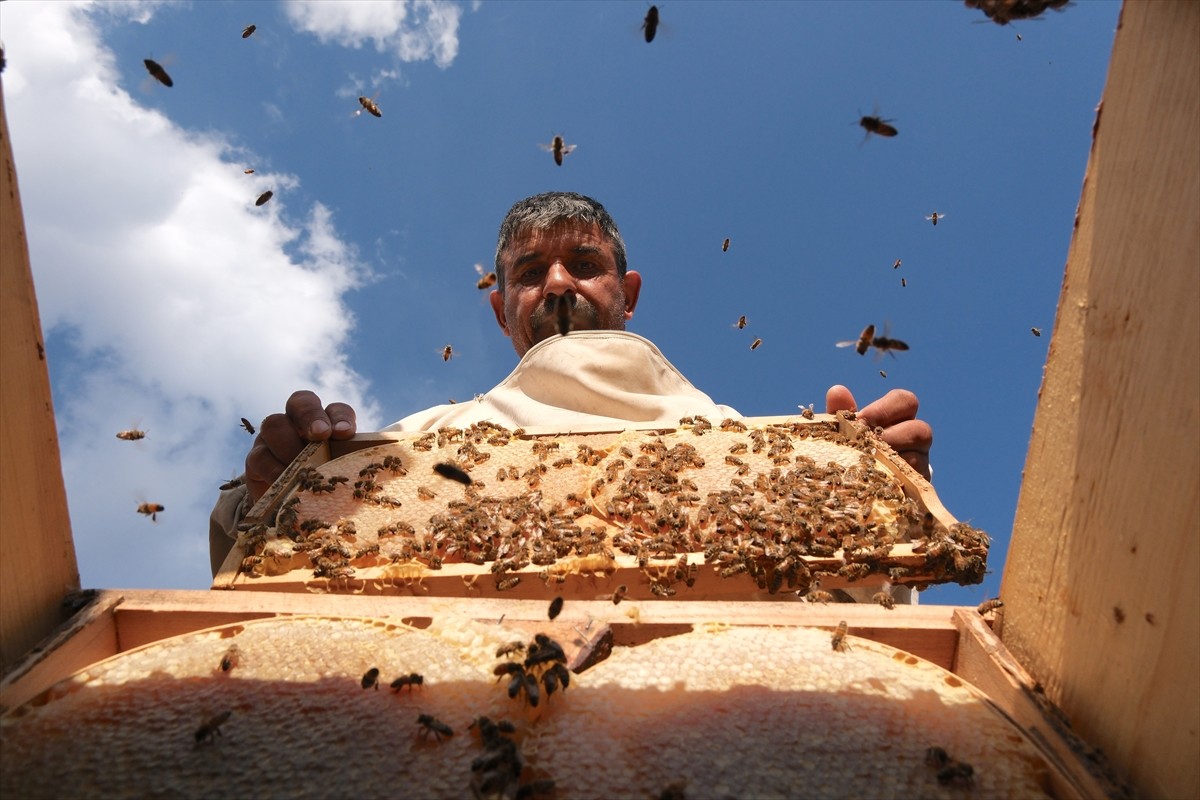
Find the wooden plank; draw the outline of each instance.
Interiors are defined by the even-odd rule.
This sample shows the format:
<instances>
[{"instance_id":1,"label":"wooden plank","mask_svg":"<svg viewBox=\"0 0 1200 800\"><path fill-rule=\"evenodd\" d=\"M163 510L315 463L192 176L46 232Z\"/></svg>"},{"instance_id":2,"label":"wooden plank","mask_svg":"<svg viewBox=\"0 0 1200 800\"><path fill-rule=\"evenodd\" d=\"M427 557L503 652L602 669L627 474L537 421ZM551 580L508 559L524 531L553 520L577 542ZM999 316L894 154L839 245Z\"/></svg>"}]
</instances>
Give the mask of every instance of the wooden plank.
<instances>
[{"instance_id":1,"label":"wooden plank","mask_svg":"<svg viewBox=\"0 0 1200 800\"><path fill-rule=\"evenodd\" d=\"M848 621L851 633L897 647L948 669L952 668L957 634L947 606L908 606L889 611L873 605L742 601L688 602L664 600L628 601L615 605L606 601L568 601L557 622L585 628L608 625L612 628L615 645L628 646L704 624L772 626L807 626L833 629L842 620ZM495 599L452 599L432 597L389 597L365 595L325 595L255 592L141 591L127 590L116 615L121 650L220 624L280 615L317 614L393 618L418 627L427 627L435 617L450 616L489 621L545 621L547 605L545 600Z\"/></svg>"},{"instance_id":2,"label":"wooden plank","mask_svg":"<svg viewBox=\"0 0 1200 800\"><path fill-rule=\"evenodd\" d=\"M1196 523L1200 516L1200 269L1200 102L1200 4L1189 2L1137 2L1123 7L1070 251L1003 582L1005 644L1070 717L1076 729L1127 770L1140 794L1164 797L1200 797L1200 693L1196 690L1200 659L1200 545Z\"/></svg>"},{"instance_id":3,"label":"wooden plank","mask_svg":"<svg viewBox=\"0 0 1200 800\"><path fill-rule=\"evenodd\" d=\"M958 647L952 671L984 692L995 705L1024 730L1055 768L1051 774L1053 796L1060 798L1120 798L1132 796L1130 789L1114 775L1103 754L1083 741L1071 728L1065 717L1051 703L977 612L971 609L957 608L952 612L952 619L959 633Z\"/></svg>"},{"instance_id":4,"label":"wooden plank","mask_svg":"<svg viewBox=\"0 0 1200 800\"><path fill-rule=\"evenodd\" d=\"M8 672L0 683L0 714L31 699L73 673L119 652L117 632L113 611L124 599L119 592L100 592L66 624L30 652Z\"/></svg>"},{"instance_id":5,"label":"wooden plank","mask_svg":"<svg viewBox=\"0 0 1200 800\"><path fill-rule=\"evenodd\" d=\"M0 409L0 507L5 511L0 530L0 641L0 672L13 664L68 616L60 604L65 595L80 588L79 576L72 539L42 333L26 241L15 167L0 85L0 212Z\"/></svg>"}]
</instances>

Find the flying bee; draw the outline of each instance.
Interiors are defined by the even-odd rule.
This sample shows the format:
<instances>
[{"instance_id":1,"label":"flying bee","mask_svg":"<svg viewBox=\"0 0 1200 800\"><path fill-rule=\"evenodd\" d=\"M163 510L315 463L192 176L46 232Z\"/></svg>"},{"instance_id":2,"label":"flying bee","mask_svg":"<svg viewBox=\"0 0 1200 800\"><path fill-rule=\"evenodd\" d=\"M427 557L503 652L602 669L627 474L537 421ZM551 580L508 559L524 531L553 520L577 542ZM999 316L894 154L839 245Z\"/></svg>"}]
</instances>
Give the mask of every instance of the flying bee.
<instances>
[{"instance_id":1,"label":"flying bee","mask_svg":"<svg viewBox=\"0 0 1200 800\"><path fill-rule=\"evenodd\" d=\"M1034 336L1039 337L1041 336L1041 329L1037 327L1031 327L1031 331Z\"/></svg>"},{"instance_id":2,"label":"flying bee","mask_svg":"<svg viewBox=\"0 0 1200 800\"><path fill-rule=\"evenodd\" d=\"M848 625L846 621L840 621L833 635L831 643L833 651L840 652L844 652L849 649L846 639L848 629Z\"/></svg>"},{"instance_id":3,"label":"flying bee","mask_svg":"<svg viewBox=\"0 0 1200 800\"><path fill-rule=\"evenodd\" d=\"M164 505L145 502L139 504L137 507L137 513L143 514L149 516L151 520L156 522L156 514L165 510Z\"/></svg>"},{"instance_id":4,"label":"flying bee","mask_svg":"<svg viewBox=\"0 0 1200 800\"><path fill-rule=\"evenodd\" d=\"M939 220L944 218L947 214L939 214L936 210L930 215L926 215L925 218L926 220L930 220L935 227L937 225Z\"/></svg>"},{"instance_id":5,"label":"flying bee","mask_svg":"<svg viewBox=\"0 0 1200 800\"><path fill-rule=\"evenodd\" d=\"M886 336L875 336L870 345L882 353L886 352L892 355L892 351L907 351L909 348L908 344L900 340Z\"/></svg>"},{"instance_id":6,"label":"flying bee","mask_svg":"<svg viewBox=\"0 0 1200 800\"><path fill-rule=\"evenodd\" d=\"M879 370L879 373L881 377L886 379L887 377L887 372L883 370Z\"/></svg>"},{"instance_id":7,"label":"flying bee","mask_svg":"<svg viewBox=\"0 0 1200 800\"><path fill-rule=\"evenodd\" d=\"M116 432L116 438L127 441L136 441L145 438L146 432L135 428L127 430Z\"/></svg>"},{"instance_id":8,"label":"flying bee","mask_svg":"<svg viewBox=\"0 0 1200 800\"><path fill-rule=\"evenodd\" d=\"M250 174L254 174L255 172L256 171L252 168L245 168L243 172L248 175Z\"/></svg>"},{"instance_id":9,"label":"flying bee","mask_svg":"<svg viewBox=\"0 0 1200 800\"><path fill-rule=\"evenodd\" d=\"M446 344L442 350L441 349L441 354L444 362L448 362L454 355L453 350L451 344Z\"/></svg>"},{"instance_id":10,"label":"flying bee","mask_svg":"<svg viewBox=\"0 0 1200 800\"><path fill-rule=\"evenodd\" d=\"M382 115L381 111L375 102L373 98L368 98L364 96L359 96L358 101L363 107L355 112L354 111L354 116L358 116L364 110L379 119Z\"/></svg>"},{"instance_id":11,"label":"flying bee","mask_svg":"<svg viewBox=\"0 0 1200 800\"><path fill-rule=\"evenodd\" d=\"M231 711L227 710L216 715L203 724L194 733L196 743L200 744L206 741L215 741L216 736L221 735L220 728L231 717Z\"/></svg>"},{"instance_id":12,"label":"flying bee","mask_svg":"<svg viewBox=\"0 0 1200 800\"><path fill-rule=\"evenodd\" d=\"M378 681L380 670L376 667L372 667L364 673L361 679L361 686L364 690L374 687L377 692L378 688Z\"/></svg>"},{"instance_id":13,"label":"flying bee","mask_svg":"<svg viewBox=\"0 0 1200 800\"><path fill-rule=\"evenodd\" d=\"M870 324L861 331L859 339L853 340L849 340L836 343L836 347L841 347L854 346L856 353L863 356L871 346L874 340L875 328L874 324Z\"/></svg>"},{"instance_id":14,"label":"flying bee","mask_svg":"<svg viewBox=\"0 0 1200 800\"><path fill-rule=\"evenodd\" d=\"M443 735L449 737L454 735L453 731L449 726L430 715L426 714L420 714L417 719L417 723L422 726L419 735L423 738L427 738L429 733L432 732L440 743Z\"/></svg>"},{"instance_id":15,"label":"flying bee","mask_svg":"<svg viewBox=\"0 0 1200 800\"><path fill-rule=\"evenodd\" d=\"M256 30L256 24L251 24L246 26L241 34L241 38L246 39L250 37Z\"/></svg>"},{"instance_id":16,"label":"flying bee","mask_svg":"<svg viewBox=\"0 0 1200 800\"><path fill-rule=\"evenodd\" d=\"M730 238L725 238L722 245L722 251L727 252L729 248L730 244Z\"/></svg>"},{"instance_id":17,"label":"flying bee","mask_svg":"<svg viewBox=\"0 0 1200 800\"><path fill-rule=\"evenodd\" d=\"M477 289L481 290L485 290L490 288L496 284L498 279L496 272L485 272L482 265L478 263L473 266L480 277L477 283Z\"/></svg>"},{"instance_id":18,"label":"flying bee","mask_svg":"<svg viewBox=\"0 0 1200 800\"><path fill-rule=\"evenodd\" d=\"M1003 606L1004 604L1002 600L998 597L986 601L978 606L977 612L982 615L986 614Z\"/></svg>"},{"instance_id":19,"label":"flying bee","mask_svg":"<svg viewBox=\"0 0 1200 800\"><path fill-rule=\"evenodd\" d=\"M257 198L255 202L255 206L258 207L263 205L269 201L273 196L273 191L269 190L264 192Z\"/></svg>"},{"instance_id":20,"label":"flying bee","mask_svg":"<svg viewBox=\"0 0 1200 800\"><path fill-rule=\"evenodd\" d=\"M611 598L614 605L619 604L625 597L627 593L627 586L623 584L617 587Z\"/></svg>"},{"instance_id":21,"label":"flying bee","mask_svg":"<svg viewBox=\"0 0 1200 800\"><path fill-rule=\"evenodd\" d=\"M746 315L740 315L735 325L735 327L740 330L745 328L748 322Z\"/></svg>"},{"instance_id":22,"label":"flying bee","mask_svg":"<svg viewBox=\"0 0 1200 800\"><path fill-rule=\"evenodd\" d=\"M902 277L901 282L902 288L906 287L906 279Z\"/></svg>"},{"instance_id":23,"label":"flying bee","mask_svg":"<svg viewBox=\"0 0 1200 800\"><path fill-rule=\"evenodd\" d=\"M651 5L647 12L643 22L642 28L646 43L650 43L654 40L659 22L659 12L656 5Z\"/></svg>"},{"instance_id":24,"label":"flying bee","mask_svg":"<svg viewBox=\"0 0 1200 800\"><path fill-rule=\"evenodd\" d=\"M893 269L897 269L901 266L902 262L902 260L898 258L894 263L893 265Z\"/></svg>"},{"instance_id":25,"label":"flying bee","mask_svg":"<svg viewBox=\"0 0 1200 800\"><path fill-rule=\"evenodd\" d=\"M227 650L223 656L219 664L221 672L227 672L237 665L240 659L240 650L236 644L232 644Z\"/></svg>"},{"instance_id":26,"label":"flying bee","mask_svg":"<svg viewBox=\"0 0 1200 800\"><path fill-rule=\"evenodd\" d=\"M250 434L253 435L256 431L254 426L248 419L243 417L244 418L240 418L242 427Z\"/></svg>"},{"instance_id":27,"label":"flying bee","mask_svg":"<svg viewBox=\"0 0 1200 800\"><path fill-rule=\"evenodd\" d=\"M450 463L438 463L433 466L434 472L443 477L460 483L467 486L472 485L472 479L465 471Z\"/></svg>"},{"instance_id":28,"label":"flying bee","mask_svg":"<svg viewBox=\"0 0 1200 800\"><path fill-rule=\"evenodd\" d=\"M555 135L551 143L547 144L543 144L539 143L539 147L544 150L552 153L556 164L562 166L564 156L569 154L578 146L565 143L564 138L560 135Z\"/></svg>"},{"instance_id":29,"label":"flying bee","mask_svg":"<svg viewBox=\"0 0 1200 800\"><path fill-rule=\"evenodd\" d=\"M236 488L242 484L244 480L241 476L237 476L220 485L219 490L224 491Z\"/></svg>"},{"instance_id":30,"label":"flying bee","mask_svg":"<svg viewBox=\"0 0 1200 800\"><path fill-rule=\"evenodd\" d=\"M167 87L173 87L173 81L163 67L157 62L151 59L144 59L144 64L150 75Z\"/></svg>"},{"instance_id":31,"label":"flying bee","mask_svg":"<svg viewBox=\"0 0 1200 800\"><path fill-rule=\"evenodd\" d=\"M756 338L749 348L753 351L758 348L762 343L762 338Z\"/></svg>"},{"instance_id":32,"label":"flying bee","mask_svg":"<svg viewBox=\"0 0 1200 800\"><path fill-rule=\"evenodd\" d=\"M564 602L564 598L560 595L554 598L551 602L548 611L548 616L550 620L554 620L562 610Z\"/></svg>"},{"instance_id":33,"label":"flying bee","mask_svg":"<svg viewBox=\"0 0 1200 800\"><path fill-rule=\"evenodd\" d=\"M890 124L893 120L888 120L882 119L877 112L875 116L862 116L858 122L861 127L865 129L867 138L872 134L874 134L885 137L893 137L898 134L898 130Z\"/></svg>"}]
</instances>

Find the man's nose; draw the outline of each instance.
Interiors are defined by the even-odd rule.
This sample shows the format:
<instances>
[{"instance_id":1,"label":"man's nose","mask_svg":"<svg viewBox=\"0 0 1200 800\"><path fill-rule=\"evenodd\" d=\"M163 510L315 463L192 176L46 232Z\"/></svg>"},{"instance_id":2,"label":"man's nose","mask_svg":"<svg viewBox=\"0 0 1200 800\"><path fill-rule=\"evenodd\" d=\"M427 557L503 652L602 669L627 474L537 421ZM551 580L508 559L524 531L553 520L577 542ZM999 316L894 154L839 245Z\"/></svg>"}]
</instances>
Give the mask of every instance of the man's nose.
<instances>
[{"instance_id":1,"label":"man's nose","mask_svg":"<svg viewBox=\"0 0 1200 800\"><path fill-rule=\"evenodd\" d=\"M549 266L543 288L543 293L546 297L553 295L560 296L565 295L568 291L575 292L575 281L573 275L561 261L555 261Z\"/></svg>"}]
</instances>

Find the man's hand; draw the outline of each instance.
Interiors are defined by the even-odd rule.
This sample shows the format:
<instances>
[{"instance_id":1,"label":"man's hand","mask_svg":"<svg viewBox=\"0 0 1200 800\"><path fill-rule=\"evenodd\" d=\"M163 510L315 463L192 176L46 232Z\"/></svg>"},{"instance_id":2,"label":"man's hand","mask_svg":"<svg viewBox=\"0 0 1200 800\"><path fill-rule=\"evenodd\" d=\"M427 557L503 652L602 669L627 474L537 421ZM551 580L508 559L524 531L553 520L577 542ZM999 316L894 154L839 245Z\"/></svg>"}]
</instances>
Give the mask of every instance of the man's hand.
<instances>
[{"instance_id":1,"label":"man's hand","mask_svg":"<svg viewBox=\"0 0 1200 800\"><path fill-rule=\"evenodd\" d=\"M352 407L343 403L333 403L323 408L319 397L311 391L299 391L292 394L288 400L283 414L272 414L263 420L254 443L245 460L245 482L252 501L257 501L301 451L307 442L322 441L329 439L342 440L351 438L356 433L356 415Z\"/></svg>"},{"instance_id":2,"label":"man's hand","mask_svg":"<svg viewBox=\"0 0 1200 800\"><path fill-rule=\"evenodd\" d=\"M916 419L919 404L917 396L908 390L896 389L859 410L851 392L845 386L835 385L826 392L826 414L844 410L857 412L857 417L874 427L883 428L882 438L908 463L926 479L930 478L929 452L933 441L932 427L928 424Z\"/></svg>"}]
</instances>

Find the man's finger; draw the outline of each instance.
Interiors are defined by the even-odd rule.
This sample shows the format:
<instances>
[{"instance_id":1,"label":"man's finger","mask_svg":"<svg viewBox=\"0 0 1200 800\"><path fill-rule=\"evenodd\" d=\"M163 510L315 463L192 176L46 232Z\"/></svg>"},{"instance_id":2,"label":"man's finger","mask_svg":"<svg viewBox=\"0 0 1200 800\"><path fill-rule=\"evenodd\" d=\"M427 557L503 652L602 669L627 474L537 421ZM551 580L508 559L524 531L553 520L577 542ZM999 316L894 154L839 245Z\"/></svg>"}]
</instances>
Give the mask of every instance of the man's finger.
<instances>
[{"instance_id":1,"label":"man's finger","mask_svg":"<svg viewBox=\"0 0 1200 800\"><path fill-rule=\"evenodd\" d=\"M332 438L338 440L351 438L356 432L356 413L352 407L344 403L332 403L324 410L332 427Z\"/></svg>"},{"instance_id":2,"label":"man's finger","mask_svg":"<svg viewBox=\"0 0 1200 800\"><path fill-rule=\"evenodd\" d=\"M858 418L862 419L872 426L887 428L902 422L910 420L915 420L919 406L918 398L910 391L902 389L893 389L883 397L869 404L858 412Z\"/></svg>"},{"instance_id":3,"label":"man's finger","mask_svg":"<svg viewBox=\"0 0 1200 800\"><path fill-rule=\"evenodd\" d=\"M332 425L328 415L322 405L319 397L311 391L304 390L295 392L290 396L285 407L287 419L291 422L298 436L308 441L322 441L331 437Z\"/></svg>"},{"instance_id":4,"label":"man's finger","mask_svg":"<svg viewBox=\"0 0 1200 800\"><path fill-rule=\"evenodd\" d=\"M842 385L834 385L827 390L826 397L826 413L833 414L839 411L857 411L857 405L853 396L849 389Z\"/></svg>"}]
</instances>

